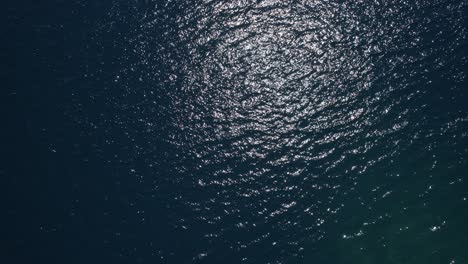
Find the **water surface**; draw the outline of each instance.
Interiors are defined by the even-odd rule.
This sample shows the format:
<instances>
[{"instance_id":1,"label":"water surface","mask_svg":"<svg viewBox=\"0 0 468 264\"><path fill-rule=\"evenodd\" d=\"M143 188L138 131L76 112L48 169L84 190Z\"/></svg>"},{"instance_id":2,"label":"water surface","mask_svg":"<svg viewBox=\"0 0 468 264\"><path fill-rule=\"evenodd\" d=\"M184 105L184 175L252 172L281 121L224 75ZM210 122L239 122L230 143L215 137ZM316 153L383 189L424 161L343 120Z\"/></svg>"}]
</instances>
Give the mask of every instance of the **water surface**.
<instances>
[{"instance_id":1,"label":"water surface","mask_svg":"<svg viewBox=\"0 0 468 264\"><path fill-rule=\"evenodd\" d=\"M8 182L13 194L16 190L27 197L8 204L9 219L24 219L11 225L21 233L7 232L13 242L9 255L18 257L23 251L41 259L83 263L396 263L466 263L468 185L468 156L467 3L461 0L437 1L171 1L143 1L72 2L9 9L11 26L31 35L13 35L10 48L19 51L13 62L19 70L10 83L25 125L19 123L30 143L21 140L13 158L19 165L5 168L6 175L22 175L21 180ZM36 174L46 180L28 180ZM27 220L35 211L39 216Z\"/></svg>"}]
</instances>

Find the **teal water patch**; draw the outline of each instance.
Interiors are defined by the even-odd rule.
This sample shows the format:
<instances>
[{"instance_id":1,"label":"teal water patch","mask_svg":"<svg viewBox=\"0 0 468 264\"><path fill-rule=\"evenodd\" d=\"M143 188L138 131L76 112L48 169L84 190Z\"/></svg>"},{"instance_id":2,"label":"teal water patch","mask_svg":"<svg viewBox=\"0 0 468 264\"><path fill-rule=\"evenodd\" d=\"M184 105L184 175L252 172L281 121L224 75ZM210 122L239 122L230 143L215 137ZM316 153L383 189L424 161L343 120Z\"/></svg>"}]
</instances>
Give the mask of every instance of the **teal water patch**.
<instances>
[{"instance_id":1,"label":"teal water patch","mask_svg":"<svg viewBox=\"0 0 468 264\"><path fill-rule=\"evenodd\" d=\"M468 173L465 149L459 145L446 144L429 151L408 151L403 153L392 168L379 166L360 178L359 189L354 196L348 196L339 219L327 226L327 237L306 257L304 263L328 263L359 264L376 263L392 264L447 263L467 263L468 253L465 248L468 242L468 210L468 195L465 177Z\"/></svg>"}]
</instances>

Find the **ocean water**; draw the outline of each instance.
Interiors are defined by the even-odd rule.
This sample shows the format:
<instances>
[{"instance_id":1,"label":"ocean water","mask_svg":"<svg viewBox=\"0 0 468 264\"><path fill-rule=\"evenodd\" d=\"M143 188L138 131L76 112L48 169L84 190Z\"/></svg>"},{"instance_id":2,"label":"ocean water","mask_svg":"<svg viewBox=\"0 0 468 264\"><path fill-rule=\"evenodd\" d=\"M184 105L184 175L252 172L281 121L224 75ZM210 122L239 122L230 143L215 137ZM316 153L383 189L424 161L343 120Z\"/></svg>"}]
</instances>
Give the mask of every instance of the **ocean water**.
<instances>
[{"instance_id":1,"label":"ocean water","mask_svg":"<svg viewBox=\"0 0 468 264\"><path fill-rule=\"evenodd\" d=\"M5 94L1 104L6 116L0 173L4 186L3 263L170 263L302 263L333 264L468 263L468 23L468 2L463 0L263 1L176 0L92 1L50 1L43 3L25 1L6 4L3 49Z\"/></svg>"}]
</instances>

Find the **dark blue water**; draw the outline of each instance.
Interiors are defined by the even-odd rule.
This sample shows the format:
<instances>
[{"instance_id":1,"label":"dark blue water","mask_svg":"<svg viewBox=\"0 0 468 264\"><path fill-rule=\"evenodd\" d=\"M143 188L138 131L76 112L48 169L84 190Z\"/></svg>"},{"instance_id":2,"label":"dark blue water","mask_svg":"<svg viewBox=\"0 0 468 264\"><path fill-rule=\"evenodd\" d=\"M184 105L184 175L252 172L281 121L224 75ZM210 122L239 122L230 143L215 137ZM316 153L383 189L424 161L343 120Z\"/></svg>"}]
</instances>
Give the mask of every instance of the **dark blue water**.
<instances>
[{"instance_id":1,"label":"dark blue water","mask_svg":"<svg viewBox=\"0 0 468 264\"><path fill-rule=\"evenodd\" d=\"M468 32L468 2L463 0L325 1L220 1L216 0L164 1L141 0L127 1L50 1L17 1L3 6L2 48L2 159L0 166L2 193L1 263L353 263L468 263Z\"/></svg>"}]
</instances>

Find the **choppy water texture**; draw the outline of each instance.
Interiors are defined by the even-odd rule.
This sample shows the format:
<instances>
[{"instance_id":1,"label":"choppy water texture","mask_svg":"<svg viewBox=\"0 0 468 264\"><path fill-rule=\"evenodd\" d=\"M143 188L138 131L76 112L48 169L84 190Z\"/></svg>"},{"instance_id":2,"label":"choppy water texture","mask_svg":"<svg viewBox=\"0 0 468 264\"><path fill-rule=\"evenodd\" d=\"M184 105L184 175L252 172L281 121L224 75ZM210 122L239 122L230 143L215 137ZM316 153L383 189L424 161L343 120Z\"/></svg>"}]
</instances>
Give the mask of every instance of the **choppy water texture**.
<instances>
[{"instance_id":1,"label":"choppy water texture","mask_svg":"<svg viewBox=\"0 0 468 264\"><path fill-rule=\"evenodd\" d=\"M468 243L468 160L467 23L467 2L460 0L436 1L321 1L168 1L164 2L142 1L117 1L101 4L78 5L84 18L80 48L71 62L80 70L61 73L72 78L60 85L67 88L60 105L70 125L52 125L70 131L61 144L48 135L51 150L60 152L60 144L73 146L74 158L88 163L87 173L76 177L74 196L86 197L91 185L93 202L71 202L65 210L73 212L69 219L81 217L93 227L97 252L116 263L468 263L466 247ZM77 228L76 221L64 220L62 230Z\"/></svg>"}]
</instances>

